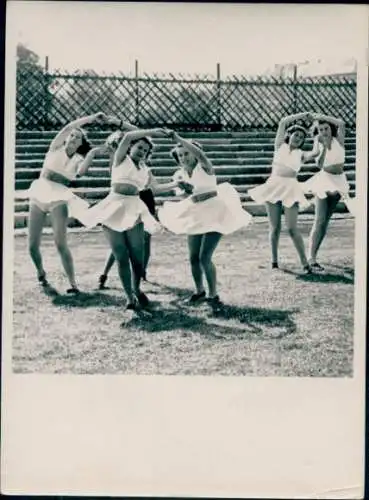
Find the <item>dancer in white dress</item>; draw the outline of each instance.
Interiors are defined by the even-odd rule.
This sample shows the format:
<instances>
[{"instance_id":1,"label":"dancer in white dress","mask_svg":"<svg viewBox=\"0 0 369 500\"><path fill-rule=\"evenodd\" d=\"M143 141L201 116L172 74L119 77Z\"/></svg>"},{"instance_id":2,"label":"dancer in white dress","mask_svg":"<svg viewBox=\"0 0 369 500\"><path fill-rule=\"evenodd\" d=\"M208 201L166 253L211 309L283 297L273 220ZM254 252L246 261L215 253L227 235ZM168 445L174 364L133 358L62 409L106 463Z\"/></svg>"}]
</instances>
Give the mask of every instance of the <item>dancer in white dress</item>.
<instances>
[{"instance_id":1,"label":"dancer in white dress","mask_svg":"<svg viewBox=\"0 0 369 500\"><path fill-rule=\"evenodd\" d=\"M105 123L108 119L102 112L94 115L84 117L71 122L58 133L51 143L45 158L39 179L33 182L25 195L30 201L28 227L30 256L36 268L39 282L44 286L48 285L40 250L41 238L46 216L50 212L55 244L60 256L62 264L70 284L67 293L79 293L76 282L73 259L67 241L67 228L68 218L72 217L80 220L89 207L88 203L73 193L69 186L72 181L86 173L96 155L104 151L106 147L96 147L92 148L82 127L87 124L100 123Z\"/></svg>"},{"instance_id":2,"label":"dancer in white dress","mask_svg":"<svg viewBox=\"0 0 369 500\"><path fill-rule=\"evenodd\" d=\"M298 120L312 120L311 113L301 113L285 117L280 121L275 140L275 148L271 175L265 183L248 191L249 195L257 202L266 204L270 227L270 240L272 259L272 269L278 269L278 250L280 237L282 212L284 208L286 226L300 258L304 273L311 273L312 271L307 259L303 239L297 225L297 221L299 209L308 207L310 203L305 197L302 185L297 181L297 174L302 164L310 161L316 157L318 153L316 143L312 152L305 152L301 149L307 135L307 130L299 125L291 125Z\"/></svg>"},{"instance_id":3,"label":"dancer in white dress","mask_svg":"<svg viewBox=\"0 0 369 500\"><path fill-rule=\"evenodd\" d=\"M127 310L137 310L140 306L145 307L149 305L149 301L146 295L139 289L144 270L144 230L152 234L163 229L158 222L150 213L147 207L139 197L139 193L145 186L147 182L147 169L141 167L142 163L147 157L153 146L149 136L156 136L161 137L165 135L161 128L142 130L132 130L123 135L116 150L111 171L111 189L109 195L103 200L89 209L82 222L86 227L90 228L101 224L117 263L120 279L127 298Z\"/></svg>"},{"instance_id":4,"label":"dancer in white dress","mask_svg":"<svg viewBox=\"0 0 369 500\"><path fill-rule=\"evenodd\" d=\"M315 194L315 218L313 227L310 235L309 248L309 261L312 268L320 272L324 268L316 260L318 251L325 237L329 223L339 200L343 199L351 213L355 216L354 207L354 202L349 196L349 191L350 187L346 176L344 172L345 154L345 125L343 120L331 116L327 116L320 114L313 114L315 124L319 150L319 155L316 161L321 170L310 179L304 183L305 187L305 192Z\"/></svg>"},{"instance_id":5,"label":"dancer in white dress","mask_svg":"<svg viewBox=\"0 0 369 500\"><path fill-rule=\"evenodd\" d=\"M175 194L175 189L178 184L174 181L167 183L159 183L153 174L151 170L146 164L142 163L139 168L146 169L147 179L144 189L139 192L139 195L141 199L146 205L150 213L156 217L155 200L154 195L167 194ZM110 159L110 171L112 166L115 152L121 139L122 139L124 132L119 130L109 136L106 141L106 144L109 149ZM109 273L115 262L114 254L111 251L108 255L104 268L103 274L99 278L99 287L101 290L105 288ZM151 253L151 234L145 230L144 236L145 240L144 257L144 265L143 280L147 281L147 270ZM138 128L130 123L119 120L117 124L121 128L126 131L133 130L138 130Z\"/></svg>"},{"instance_id":6,"label":"dancer in white dress","mask_svg":"<svg viewBox=\"0 0 369 500\"><path fill-rule=\"evenodd\" d=\"M188 238L188 246L191 269L196 291L189 300L189 304L195 304L206 299L206 294L203 282L203 274L205 274L209 291L207 300L210 305L215 307L219 305L220 301L217 291L216 269L212 259L214 252L223 236L248 226L252 219L251 215L242 208L240 198L236 190L228 183L217 184L214 168L199 144L182 138L176 132L167 130L168 136L174 139L178 144L171 153L180 166L174 177L182 191L189 195L184 200L164 203L162 208L158 209L158 218L165 228L176 234L186 234Z\"/></svg>"}]
</instances>

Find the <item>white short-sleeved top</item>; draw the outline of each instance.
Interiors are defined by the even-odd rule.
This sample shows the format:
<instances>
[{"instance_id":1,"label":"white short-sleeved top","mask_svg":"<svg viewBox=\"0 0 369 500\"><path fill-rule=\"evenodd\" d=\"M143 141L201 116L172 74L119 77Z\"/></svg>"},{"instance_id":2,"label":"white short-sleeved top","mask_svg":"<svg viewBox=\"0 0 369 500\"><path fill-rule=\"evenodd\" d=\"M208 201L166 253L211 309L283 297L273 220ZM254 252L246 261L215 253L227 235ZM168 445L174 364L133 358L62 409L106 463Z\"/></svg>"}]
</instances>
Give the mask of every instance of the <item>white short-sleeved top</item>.
<instances>
[{"instance_id":1,"label":"white short-sleeved top","mask_svg":"<svg viewBox=\"0 0 369 500\"><path fill-rule=\"evenodd\" d=\"M208 174L201 165L199 162L194 169L191 178L188 174L182 167L176 171L173 177L173 180L176 181L182 180L193 185L194 189L192 194L200 194L205 193L216 190L217 186L217 180L215 174Z\"/></svg>"},{"instance_id":2,"label":"white short-sleeved top","mask_svg":"<svg viewBox=\"0 0 369 500\"><path fill-rule=\"evenodd\" d=\"M50 151L46 154L43 165L43 170L49 170L57 173L61 175L70 180L74 180L75 179L80 165L84 159L83 156L76 153L70 158L66 153L64 147L58 148L60 149Z\"/></svg>"},{"instance_id":3,"label":"white short-sleeved top","mask_svg":"<svg viewBox=\"0 0 369 500\"><path fill-rule=\"evenodd\" d=\"M290 147L287 143L283 143L274 153L273 161L273 165L279 166L283 166L288 167L292 169L297 173L300 169L302 164L302 159L303 151L300 149L290 149Z\"/></svg>"},{"instance_id":4,"label":"white short-sleeved top","mask_svg":"<svg viewBox=\"0 0 369 500\"><path fill-rule=\"evenodd\" d=\"M326 166L342 164L345 162L345 148L340 144L336 138L333 138L331 144L331 149L326 149L325 158L324 156L323 166ZM320 153L316 160L317 164L322 153L324 148L322 144L319 144L319 151Z\"/></svg>"},{"instance_id":5,"label":"white short-sleeved top","mask_svg":"<svg viewBox=\"0 0 369 500\"><path fill-rule=\"evenodd\" d=\"M112 167L111 172L111 185L120 183L133 185L140 191L144 189L148 186L150 178L150 170L148 166L143 163L137 167L133 162L128 154L119 165Z\"/></svg>"}]
</instances>

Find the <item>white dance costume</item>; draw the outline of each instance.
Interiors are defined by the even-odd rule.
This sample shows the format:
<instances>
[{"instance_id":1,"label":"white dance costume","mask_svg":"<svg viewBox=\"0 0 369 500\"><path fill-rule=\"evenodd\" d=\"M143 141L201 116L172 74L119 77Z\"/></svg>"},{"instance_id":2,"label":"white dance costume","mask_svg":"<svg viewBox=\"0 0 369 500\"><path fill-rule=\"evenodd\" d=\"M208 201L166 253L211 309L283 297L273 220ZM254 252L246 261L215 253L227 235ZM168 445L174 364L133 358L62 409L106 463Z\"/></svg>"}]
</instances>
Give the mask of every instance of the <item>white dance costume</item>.
<instances>
[{"instance_id":1,"label":"white dance costume","mask_svg":"<svg viewBox=\"0 0 369 500\"><path fill-rule=\"evenodd\" d=\"M146 231L152 234L161 229L160 225L150 213L146 205L140 198L138 193L134 195L125 195L114 192L113 188L115 184L129 184L135 186L139 192L146 188L149 180L149 169L144 165L137 167L133 162L131 158L127 155L120 165L112 167L111 174L111 190L107 197L88 210L82 222L87 228L92 228L100 224L118 232L123 232L142 222Z\"/></svg>"},{"instance_id":2,"label":"white dance costume","mask_svg":"<svg viewBox=\"0 0 369 500\"><path fill-rule=\"evenodd\" d=\"M193 193L184 200L164 203L162 208L158 209L158 217L162 225L175 234L185 234L190 235L203 234L214 232L227 235L249 225L252 219L251 215L242 208L239 195L235 188L229 183L224 183L217 185L216 175L207 173L199 162L194 169L191 176L181 167L175 174L173 180L182 180L193 185Z\"/></svg>"},{"instance_id":3,"label":"white dance costume","mask_svg":"<svg viewBox=\"0 0 369 500\"><path fill-rule=\"evenodd\" d=\"M71 157L67 156L64 147L58 149L48 152L45 157L40 177L31 184L24 197L29 199L45 212L49 212L54 208L62 204L67 204L68 208L68 216L75 218L80 219L89 207L89 203L74 194L72 190L66 185L52 181L42 176L45 171L50 171L60 175L70 181L75 180L79 166L84 159L81 155L75 154Z\"/></svg>"},{"instance_id":4,"label":"white dance costume","mask_svg":"<svg viewBox=\"0 0 369 500\"><path fill-rule=\"evenodd\" d=\"M318 199L325 199L329 193L330 194L339 193L350 211L354 216L354 200L349 197L349 193L350 187L345 173L337 174L332 174L325 171L324 167L335 165L344 164L345 160L345 148L340 144L336 138L332 138L331 149L326 149L325 157L323 163L322 169L308 180L304 184L304 189L306 193L313 193ZM318 163L320 157L323 152L323 145L319 144L320 153L316 161Z\"/></svg>"},{"instance_id":5,"label":"white dance costume","mask_svg":"<svg viewBox=\"0 0 369 500\"><path fill-rule=\"evenodd\" d=\"M299 203L299 208L306 208L311 204L305 196L302 184L297 179L297 174L300 169L302 164L302 159L303 151L300 149L291 149L287 143L283 143L274 153L271 175L265 183L249 190L248 193L257 203L263 204L267 202L274 203L281 202L284 206L288 208L292 207L295 203ZM287 167L293 170L296 175L292 177L279 176L275 171L277 166Z\"/></svg>"}]
</instances>

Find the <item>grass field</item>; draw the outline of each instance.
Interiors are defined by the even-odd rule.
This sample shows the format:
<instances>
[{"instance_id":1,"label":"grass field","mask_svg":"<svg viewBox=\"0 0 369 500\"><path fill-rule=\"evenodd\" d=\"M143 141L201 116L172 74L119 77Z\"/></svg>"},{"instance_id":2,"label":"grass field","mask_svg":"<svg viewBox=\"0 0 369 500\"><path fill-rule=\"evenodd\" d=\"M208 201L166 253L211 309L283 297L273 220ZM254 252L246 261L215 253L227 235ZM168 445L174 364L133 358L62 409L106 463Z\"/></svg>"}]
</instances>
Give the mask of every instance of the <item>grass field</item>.
<instances>
[{"instance_id":1,"label":"grass field","mask_svg":"<svg viewBox=\"0 0 369 500\"><path fill-rule=\"evenodd\" d=\"M325 274L302 278L296 253L286 232L281 237L280 262L282 269L272 273L269 268L268 226L265 218L258 218L251 228L223 238L214 258L218 268L219 292L225 305L214 314L206 305L190 308L184 304L184 299L192 293L192 283L187 258L185 237L166 234L153 237L152 259L148 276L150 283L144 283L143 288L153 302L152 313L147 317L125 321L124 300L114 266L109 283L110 289L102 292L96 291L97 279L102 270L108 247L101 232L78 232L70 234L70 242L74 257L80 286L83 292L79 298L65 295L67 285L51 236L45 234L43 242L43 256L50 281L59 294L44 293L39 286L27 250L27 240L23 235L15 238L13 346L13 366L16 373L120 374L295 376L352 377L354 294L354 220L338 217L331 222L330 231L321 251L321 263L326 266ZM306 240L312 222L310 218L301 220L300 225Z\"/></svg>"}]
</instances>

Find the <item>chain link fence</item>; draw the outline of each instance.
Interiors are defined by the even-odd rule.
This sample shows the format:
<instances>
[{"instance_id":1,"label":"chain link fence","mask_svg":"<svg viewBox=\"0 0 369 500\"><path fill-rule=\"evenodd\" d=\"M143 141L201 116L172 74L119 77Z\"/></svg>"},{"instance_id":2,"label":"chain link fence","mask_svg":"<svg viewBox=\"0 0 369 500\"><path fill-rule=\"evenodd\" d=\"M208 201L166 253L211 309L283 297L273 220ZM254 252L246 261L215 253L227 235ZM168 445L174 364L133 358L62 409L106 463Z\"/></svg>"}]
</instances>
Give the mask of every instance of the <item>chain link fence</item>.
<instances>
[{"instance_id":1,"label":"chain link fence","mask_svg":"<svg viewBox=\"0 0 369 500\"><path fill-rule=\"evenodd\" d=\"M73 74L51 71L40 66L27 64L17 66L16 124L18 130L47 130L58 129L77 117L101 111L119 116L139 126L166 126L187 130L219 130L240 131L252 128L274 129L281 118L287 114L309 110L333 115L344 119L348 128L355 128L356 116L356 75L287 78L267 76L260 77L230 77L221 79L219 70L216 78L211 76L190 78L171 74L163 76L145 74L132 76L116 75L99 75L89 71Z\"/></svg>"}]
</instances>

